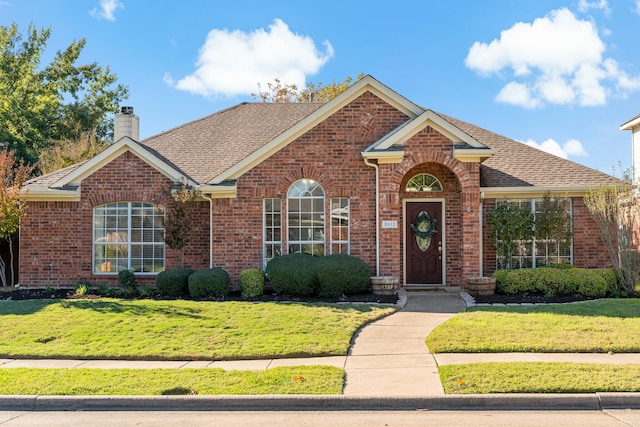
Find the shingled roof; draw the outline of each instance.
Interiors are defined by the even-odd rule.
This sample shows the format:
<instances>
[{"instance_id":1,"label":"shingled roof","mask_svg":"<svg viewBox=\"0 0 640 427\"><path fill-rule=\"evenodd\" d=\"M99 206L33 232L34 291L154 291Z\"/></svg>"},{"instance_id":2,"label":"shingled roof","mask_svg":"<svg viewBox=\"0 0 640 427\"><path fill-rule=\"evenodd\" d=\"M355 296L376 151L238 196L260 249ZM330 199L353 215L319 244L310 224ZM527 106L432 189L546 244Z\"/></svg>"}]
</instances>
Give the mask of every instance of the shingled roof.
<instances>
[{"instance_id":1,"label":"shingled roof","mask_svg":"<svg viewBox=\"0 0 640 427\"><path fill-rule=\"evenodd\" d=\"M160 156L201 184L207 182L266 144L323 105L319 103L243 103L140 141L141 145Z\"/></svg>"},{"instance_id":2,"label":"shingled roof","mask_svg":"<svg viewBox=\"0 0 640 427\"><path fill-rule=\"evenodd\" d=\"M480 165L481 180L480 187L594 187L599 185L616 183L617 179L609 175L569 160L548 153L466 122L438 113L444 119L495 151L494 155Z\"/></svg>"},{"instance_id":3,"label":"shingled roof","mask_svg":"<svg viewBox=\"0 0 640 427\"><path fill-rule=\"evenodd\" d=\"M151 153L162 162L200 184L205 184L260 149L322 107L321 103L242 103L148 138L138 143L141 148ZM578 189L616 182L614 177L571 161L550 154L468 123L440 113L433 112L480 143L493 150L495 154L480 165L481 188L563 188L574 187ZM81 163L47 175L38 177L26 183L25 187L49 187L81 167Z\"/></svg>"}]
</instances>

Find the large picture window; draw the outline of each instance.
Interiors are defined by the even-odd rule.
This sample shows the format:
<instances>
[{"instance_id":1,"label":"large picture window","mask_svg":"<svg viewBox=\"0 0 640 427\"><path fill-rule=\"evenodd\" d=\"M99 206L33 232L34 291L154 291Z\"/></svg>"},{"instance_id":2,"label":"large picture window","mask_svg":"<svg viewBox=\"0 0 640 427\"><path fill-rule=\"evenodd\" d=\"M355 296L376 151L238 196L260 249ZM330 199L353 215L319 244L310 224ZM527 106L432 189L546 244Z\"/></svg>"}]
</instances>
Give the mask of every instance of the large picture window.
<instances>
[{"instance_id":1,"label":"large picture window","mask_svg":"<svg viewBox=\"0 0 640 427\"><path fill-rule=\"evenodd\" d=\"M94 207L93 236L93 271L97 274L112 274L127 269L142 273L157 273L164 270L165 264L164 228L161 222L165 212L152 204L138 202L118 202Z\"/></svg>"},{"instance_id":2,"label":"large picture window","mask_svg":"<svg viewBox=\"0 0 640 427\"><path fill-rule=\"evenodd\" d=\"M516 249L511 258L511 264L512 268L530 268L541 267L553 264L572 264L573 260L572 255L572 243L570 238L568 242L560 242L553 239L548 239L536 238L534 233L533 239L529 240L515 241L516 245ZM542 199L528 199L526 200L517 200L499 201L498 204L514 204L531 211L534 215L534 219L541 213ZM497 255L501 252L498 249L496 257L496 264L498 269L502 269L507 267L507 263L503 256ZM571 217L571 203L570 199L562 199L570 219ZM498 240L497 245L500 246L502 242Z\"/></svg>"},{"instance_id":3,"label":"large picture window","mask_svg":"<svg viewBox=\"0 0 640 427\"><path fill-rule=\"evenodd\" d=\"M287 219L288 245L288 253L304 253L319 256L325 255L325 214L324 210L325 194L320 184L310 179L301 179L292 184L287 195L288 208Z\"/></svg>"}]
</instances>

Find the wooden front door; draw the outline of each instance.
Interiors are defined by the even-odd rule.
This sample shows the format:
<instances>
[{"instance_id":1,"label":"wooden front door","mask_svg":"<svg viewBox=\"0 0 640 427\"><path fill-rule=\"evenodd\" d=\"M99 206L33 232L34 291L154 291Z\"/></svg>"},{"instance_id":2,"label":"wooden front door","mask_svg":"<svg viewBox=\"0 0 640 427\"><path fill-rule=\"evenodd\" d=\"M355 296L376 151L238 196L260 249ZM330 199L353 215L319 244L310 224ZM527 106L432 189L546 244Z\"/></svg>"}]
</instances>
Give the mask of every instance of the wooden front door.
<instances>
[{"instance_id":1,"label":"wooden front door","mask_svg":"<svg viewBox=\"0 0 640 427\"><path fill-rule=\"evenodd\" d=\"M405 216L405 239L406 243L405 256L406 275L405 283L409 285L436 284L443 284L443 239L442 202L407 202Z\"/></svg>"}]
</instances>

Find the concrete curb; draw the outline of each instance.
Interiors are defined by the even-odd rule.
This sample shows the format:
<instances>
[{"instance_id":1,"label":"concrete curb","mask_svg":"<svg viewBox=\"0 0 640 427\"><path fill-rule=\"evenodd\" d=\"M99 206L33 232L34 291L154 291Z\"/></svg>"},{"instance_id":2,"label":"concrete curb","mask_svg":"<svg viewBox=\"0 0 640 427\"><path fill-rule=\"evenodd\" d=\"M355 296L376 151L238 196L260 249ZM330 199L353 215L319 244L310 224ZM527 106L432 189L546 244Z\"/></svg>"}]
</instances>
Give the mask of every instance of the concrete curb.
<instances>
[{"instance_id":1,"label":"concrete curb","mask_svg":"<svg viewBox=\"0 0 640 427\"><path fill-rule=\"evenodd\" d=\"M0 396L0 410L33 411L119 410L159 411L170 410L214 411L225 410L260 410L264 411L283 410L413 410L421 409L436 410L594 410L617 409L640 409L640 393L591 393L587 394L515 394L493 395L465 395L410 397L365 397L334 395L311 396L307 395L223 396L28 396L8 395Z\"/></svg>"}]
</instances>

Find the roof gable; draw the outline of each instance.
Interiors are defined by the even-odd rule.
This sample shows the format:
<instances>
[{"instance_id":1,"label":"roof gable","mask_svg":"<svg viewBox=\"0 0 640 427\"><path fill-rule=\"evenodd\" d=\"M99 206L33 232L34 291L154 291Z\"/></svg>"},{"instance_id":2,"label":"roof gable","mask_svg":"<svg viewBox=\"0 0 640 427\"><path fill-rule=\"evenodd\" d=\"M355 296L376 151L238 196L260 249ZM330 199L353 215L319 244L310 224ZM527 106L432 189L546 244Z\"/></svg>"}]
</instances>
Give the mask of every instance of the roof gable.
<instances>
[{"instance_id":1,"label":"roof gable","mask_svg":"<svg viewBox=\"0 0 640 427\"><path fill-rule=\"evenodd\" d=\"M423 109L368 75L361 79L329 102L322 104L319 108L272 140L222 173L209 180L208 184L212 185L219 184L225 181L237 179L250 169L268 158L336 112L366 92L370 92L413 119L423 113Z\"/></svg>"},{"instance_id":2,"label":"roof gable","mask_svg":"<svg viewBox=\"0 0 640 427\"><path fill-rule=\"evenodd\" d=\"M79 185L83 179L92 174L121 155L126 152L130 152L151 166L159 172L176 182L180 181L184 181L193 186L198 185L180 171L176 169L150 151L146 149L138 143L130 138L124 137L94 157L79 166L50 185L50 187L56 188L60 188L68 186Z\"/></svg>"}]
</instances>

